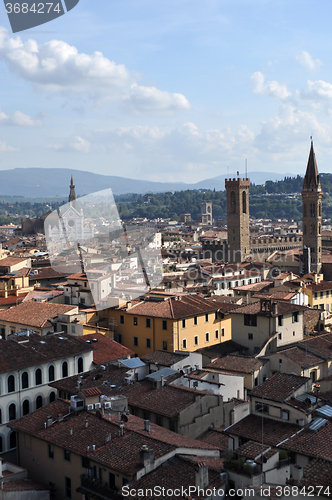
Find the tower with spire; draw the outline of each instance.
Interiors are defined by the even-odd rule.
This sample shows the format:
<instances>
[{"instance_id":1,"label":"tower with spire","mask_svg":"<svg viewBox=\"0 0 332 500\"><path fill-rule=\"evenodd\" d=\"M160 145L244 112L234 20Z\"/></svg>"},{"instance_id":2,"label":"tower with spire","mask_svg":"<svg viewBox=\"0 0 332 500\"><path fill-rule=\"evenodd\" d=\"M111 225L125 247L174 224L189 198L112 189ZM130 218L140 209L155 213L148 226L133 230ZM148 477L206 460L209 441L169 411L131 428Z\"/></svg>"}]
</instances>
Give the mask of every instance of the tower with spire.
<instances>
[{"instance_id":1,"label":"tower with spire","mask_svg":"<svg viewBox=\"0 0 332 500\"><path fill-rule=\"evenodd\" d=\"M321 235L322 223L322 201L323 193L315 156L312 138L311 139L311 144L307 167L302 190L302 203L303 215L302 219L303 233L303 275L312 272L320 273L322 264L322 239Z\"/></svg>"},{"instance_id":2,"label":"tower with spire","mask_svg":"<svg viewBox=\"0 0 332 500\"><path fill-rule=\"evenodd\" d=\"M71 177L70 190L68 201L70 204L71 202L76 209L76 198L75 187L73 179L73 174Z\"/></svg>"}]
</instances>

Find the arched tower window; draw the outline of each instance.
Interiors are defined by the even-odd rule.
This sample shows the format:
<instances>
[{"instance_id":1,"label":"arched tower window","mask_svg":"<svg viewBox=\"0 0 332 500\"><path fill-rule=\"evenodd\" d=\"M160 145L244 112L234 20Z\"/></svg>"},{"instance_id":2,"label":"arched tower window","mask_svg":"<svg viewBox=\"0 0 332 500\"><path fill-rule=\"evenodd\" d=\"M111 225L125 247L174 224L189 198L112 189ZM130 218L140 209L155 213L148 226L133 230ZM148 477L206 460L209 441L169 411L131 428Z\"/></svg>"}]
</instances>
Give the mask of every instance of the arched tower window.
<instances>
[{"instance_id":1,"label":"arched tower window","mask_svg":"<svg viewBox=\"0 0 332 500\"><path fill-rule=\"evenodd\" d=\"M63 378L68 376L68 365L67 361L64 361L62 365L62 376Z\"/></svg>"},{"instance_id":2,"label":"arched tower window","mask_svg":"<svg viewBox=\"0 0 332 500\"><path fill-rule=\"evenodd\" d=\"M22 389L25 389L29 387L29 379L28 372L23 372L22 375L21 379L22 381Z\"/></svg>"},{"instance_id":3,"label":"arched tower window","mask_svg":"<svg viewBox=\"0 0 332 500\"><path fill-rule=\"evenodd\" d=\"M27 399L23 401L23 415L25 415L29 414L30 410L30 406L29 399L28 401Z\"/></svg>"},{"instance_id":4,"label":"arched tower window","mask_svg":"<svg viewBox=\"0 0 332 500\"><path fill-rule=\"evenodd\" d=\"M247 198L246 193L244 190L242 193L242 211L243 213L247 213L247 208L246 206L247 202Z\"/></svg>"},{"instance_id":5,"label":"arched tower window","mask_svg":"<svg viewBox=\"0 0 332 500\"><path fill-rule=\"evenodd\" d=\"M234 214L236 213L236 206L235 193L236 192L232 191L230 196L231 204L231 213Z\"/></svg>"},{"instance_id":6,"label":"arched tower window","mask_svg":"<svg viewBox=\"0 0 332 500\"><path fill-rule=\"evenodd\" d=\"M42 407L43 405L43 401L42 396L38 395L40 396L37 396L36 401L36 409L38 409Z\"/></svg>"},{"instance_id":7,"label":"arched tower window","mask_svg":"<svg viewBox=\"0 0 332 500\"><path fill-rule=\"evenodd\" d=\"M82 373L83 371L83 358L81 357L79 357L77 361L77 363L78 373Z\"/></svg>"},{"instance_id":8,"label":"arched tower window","mask_svg":"<svg viewBox=\"0 0 332 500\"><path fill-rule=\"evenodd\" d=\"M55 374L54 365L50 365L48 371L49 378L49 382L54 381L55 377Z\"/></svg>"},{"instance_id":9,"label":"arched tower window","mask_svg":"<svg viewBox=\"0 0 332 500\"><path fill-rule=\"evenodd\" d=\"M8 420L11 421L16 419L16 406L13 402L9 407L8 412Z\"/></svg>"},{"instance_id":10,"label":"arched tower window","mask_svg":"<svg viewBox=\"0 0 332 500\"><path fill-rule=\"evenodd\" d=\"M35 373L35 385L41 385L42 383L42 372L40 368L38 368Z\"/></svg>"},{"instance_id":11,"label":"arched tower window","mask_svg":"<svg viewBox=\"0 0 332 500\"><path fill-rule=\"evenodd\" d=\"M15 390L15 380L13 375L10 375L8 378L7 384L8 386L8 393L16 391Z\"/></svg>"}]
</instances>

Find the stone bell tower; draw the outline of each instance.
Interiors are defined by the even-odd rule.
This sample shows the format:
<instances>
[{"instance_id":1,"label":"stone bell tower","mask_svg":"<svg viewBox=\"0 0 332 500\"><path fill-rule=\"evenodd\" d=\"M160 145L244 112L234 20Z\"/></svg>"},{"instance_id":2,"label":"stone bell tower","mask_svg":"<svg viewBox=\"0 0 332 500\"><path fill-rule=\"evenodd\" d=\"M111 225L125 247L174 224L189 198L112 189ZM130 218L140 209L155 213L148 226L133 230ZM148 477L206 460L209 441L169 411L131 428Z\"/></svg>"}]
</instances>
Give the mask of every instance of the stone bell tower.
<instances>
[{"instance_id":1,"label":"stone bell tower","mask_svg":"<svg viewBox=\"0 0 332 500\"><path fill-rule=\"evenodd\" d=\"M250 242L249 219L249 197L250 179L238 179L226 179L225 184L227 199L227 222L228 244L228 256L227 260L232 263L238 263L244 261L250 254Z\"/></svg>"},{"instance_id":2,"label":"stone bell tower","mask_svg":"<svg viewBox=\"0 0 332 500\"><path fill-rule=\"evenodd\" d=\"M322 225L322 201L323 193L320 178L318 171L312 140L307 167L302 190L302 203L303 215L302 219L303 233L303 261L302 272L305 274L312 272L320 273L322 264L322 239L321 235Z\"/></svg>"}]
</instances>

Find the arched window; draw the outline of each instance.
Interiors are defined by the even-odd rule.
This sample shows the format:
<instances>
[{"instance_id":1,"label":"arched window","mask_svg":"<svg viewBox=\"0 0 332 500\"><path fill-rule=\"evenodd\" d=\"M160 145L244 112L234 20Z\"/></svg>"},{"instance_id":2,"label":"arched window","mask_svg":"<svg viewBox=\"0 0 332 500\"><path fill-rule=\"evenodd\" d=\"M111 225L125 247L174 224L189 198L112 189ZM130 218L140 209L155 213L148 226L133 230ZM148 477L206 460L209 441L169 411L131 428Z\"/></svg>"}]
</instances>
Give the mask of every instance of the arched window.
<instances>
[{"instance_id":1,"label":"arched window","mask_svg":"<svg viewBox=\"0 0 332 500\"><path fill-rule=\"evenodd\" d=\"M56 397L56 394L53 390L50 394L49 399L50 397L50 403L54 401L55 401Z\"/></svg>"},{"instance_id":2,"label":"arched window","mask_svg":"<svg viewBox=\"0 0 332 500\"><path fill-rule=\"evenodd\" d=\"M230 196L231 204L231 213L236 213L236 208L235 193L236 192L232 191Z\"/></svg>"},{"instance_id":3,"label":"arched window","mask_svg":"<svg viewBox=\"0 0 332 500\"><path fill-rule=\"evenodd\" d=\"M319 215L321 218L322 214L322 207L320 203L318 209L319 207Z\"/></svg>"},{"instance_id":4,"label":"arched window","mask_svg":"<svg viewBox=\"0 0 332 500\"><path fill-rule=\"evenodd\" d=\"M0 452L4 451L3 450L3 438L4 437L0 436Z\"/></svg>"},{"instance_id":5,"label":"arched window","mask_svg":"<svg viewBox=\"0 0 332 500\"><path fill-rule=\"evenodd\" d=\"M38 368L35 373L35 385L41 385L42 383L42 372L40 368Z\"/></svg>"},{"instance_id":6,"label":"arched window","mask_svg":"<svg viewBox=\"0 0 332 500\"><path fill-rule=\"evenodd\" d=\"M78 369L78 373L82 373L83 371L83 358L81 357L79 357L77 361Z\"/></svg>"},{"instance_id":7,"label":"arched window","mask_svg":"<svg viewBox=\"0 0 332 500\"><path fill-rule=\"evenodd\" d=\"M49 382L56 380L55 379L55 372L54 365L50 365L48 370Z\"/></svg>"},{"instance_id":8,"label":"arched window","mask_svg":"<svg viewBox=\"0 0 332 500\"><path fill-rule=\"evenodd\" d=\"M10 449L15 448L16 446L16 432L12 432L10 435L10 440L9 438L10 444Z\"/></svg>"},{"instance_id":9,"label":"arched window","mask_svg":"<svg viewBox=\"0 0 332 500\"><path fill-rule=\"evenodd\" d=\"M22 385L22 389L25 389L29 387L29 377L28 372L23 372L22 374L21 381Z\"/></svg>"},{"instance_id":10,"label":"arched window","mask_svg":"<svg viewBox=\"0 0 332 500\"><path fill-rule=\"evenodd\" d=\"M40 408L44 405L43 404L42 396L39 395L36 399L36 409Z\"/></svg>"},{"instance_id":11,"label":"arched window","mask_svg":"<svg viewBox=\"0 0 332 500\"><path fill-rule=\"evenodd\" d=\"M8 412L8 420L11 421L16 419L16 406L13 402L9 407Z\"/></svg>"},{"instance_id":12,"label":"arched window","mask_svg":"<svg viewBox=\"0 0 332 500\"><path fill-rule=\"evenodd\" d=\"M8 393L16 391L15 390L15 379L13 375L10 375L8 378L8 382L7 380L8 386Z\"/></svg>"},{"instance_id":13,"label":"arched window","mask_svg":"<svg viewBox=\"0 0 332 500\"><path fill-rule=\"evenodd\" d=\"M67 361L64 361L62 365L62 376L63 378L68 376L68 365Z\"/></svg>"},{"instance_id":14,"label":"arched window","mask_svg":"<svg viewBox=\"0 0 332 500\"><path fill-rule=\"evenodd\" d=\"M244 190L242 193L242 211L243 213L247 213L247 206L246 193Z\"/></svg>"},{"instance_id":15,"label":"arched window","mask_svg":"<svg viewBox=\"0 0 332 500\"><path fill-rule=\"evenodd\" d=\"M30 411L30 406L29 399L28 401L27 399L23 401L23 415L27 415Z\"/></svg>"}]
</instances>

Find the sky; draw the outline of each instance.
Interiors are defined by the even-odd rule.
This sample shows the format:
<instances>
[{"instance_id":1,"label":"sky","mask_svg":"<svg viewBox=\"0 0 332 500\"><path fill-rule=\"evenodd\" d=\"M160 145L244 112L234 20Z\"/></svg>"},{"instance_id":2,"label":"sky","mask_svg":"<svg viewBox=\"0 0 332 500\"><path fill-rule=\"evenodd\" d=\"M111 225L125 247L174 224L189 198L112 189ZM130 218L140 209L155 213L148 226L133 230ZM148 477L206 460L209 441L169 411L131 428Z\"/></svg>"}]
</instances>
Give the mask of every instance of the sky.
<instances>
[{"instance_id":1,"label":"sky","mask_svg":"<svg viewBox=\"0 0 332 500\"><path fill-rule=\"evenodd\" d=\"M265 180L268 171L291 175L304 174L312 135L319 172L331 172L332 144L332 33L331 26L332 4L330 0L272 0L80 0L79 4L65 15L51 22L16 34L12 33L4 5L0 2L0 170L35 167L61 167L138 179L192 183L221 175L235 175L236 171L243 173L246 158L249 171L260 171Z\"/></svg>"}]
</instances>

